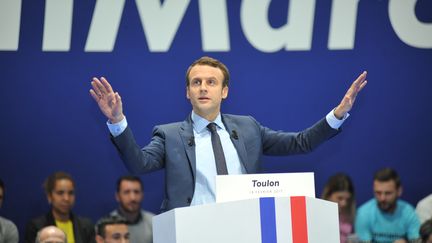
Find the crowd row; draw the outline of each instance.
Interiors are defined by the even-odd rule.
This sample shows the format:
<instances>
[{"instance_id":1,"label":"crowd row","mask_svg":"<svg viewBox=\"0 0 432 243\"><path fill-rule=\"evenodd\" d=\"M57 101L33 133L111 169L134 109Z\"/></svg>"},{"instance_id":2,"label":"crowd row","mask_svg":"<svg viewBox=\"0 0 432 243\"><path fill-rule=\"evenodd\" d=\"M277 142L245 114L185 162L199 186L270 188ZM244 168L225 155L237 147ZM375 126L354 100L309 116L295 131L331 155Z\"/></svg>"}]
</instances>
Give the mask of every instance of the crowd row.
<instances>
[{"instance_id":1,"label":"crowd row","mask_svg":"<svg viewBox=\"0 0 432 243\"><path fill-rule=\"evenodd\" d=\"M432 243L432 194L419 202L416 208L400 198L402 194L402 186L400 178L397 172L390 168L385 168L376 172L374 176L373 187L375 197L357 208L356 203L354 186L349 176L343 173L337 173L329 178L322 192L321 198L338 203L339 213L340 239L342 243L371 242L408 243L414 242ZM39 239L50 232L56 235L65 235L68 242L82 243L109 242L152 243L152 220L153 214L142 209L141 204L143 197L143 186L139 177L127 175L120 177L117 181L116 199L120 206L109 215L99 220L95 228L89 219L75 215L72 211L75 200L75 183L72 177L64 172L55 172L45 180L44 187L51 209L47 214L33 219L27 224L24 235L26 243L43 242ZM0 242L18 243L18 232L16 226L10 221L0 216ZM4 192L4 184L0 179L0 207ZM48 227L46 226L55 226L59 228ZM121 226L127 223L127 227Z\"/></svg>"}]
</instances>

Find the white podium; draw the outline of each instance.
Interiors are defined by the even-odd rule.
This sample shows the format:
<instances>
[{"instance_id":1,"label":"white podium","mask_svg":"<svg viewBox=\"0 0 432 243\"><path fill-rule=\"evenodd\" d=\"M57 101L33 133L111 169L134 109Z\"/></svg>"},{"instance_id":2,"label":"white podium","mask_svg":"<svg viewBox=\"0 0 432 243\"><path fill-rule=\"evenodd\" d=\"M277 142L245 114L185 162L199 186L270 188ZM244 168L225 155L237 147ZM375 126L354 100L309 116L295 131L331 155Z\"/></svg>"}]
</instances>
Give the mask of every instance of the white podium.
<instances>
[{"instance_id":1,"label":"white podium","mask_svg":"<svg viewBox=\"0 0 432 243\"><path fill-rule=\"evenodd\" d=\"M175 209L153 217L153 243L159 243L340 243L339 232L338 208L336 203L310 197L300 196L293 197L259 198L230 202L209 204Z\"/></svg>"}]
</instances>

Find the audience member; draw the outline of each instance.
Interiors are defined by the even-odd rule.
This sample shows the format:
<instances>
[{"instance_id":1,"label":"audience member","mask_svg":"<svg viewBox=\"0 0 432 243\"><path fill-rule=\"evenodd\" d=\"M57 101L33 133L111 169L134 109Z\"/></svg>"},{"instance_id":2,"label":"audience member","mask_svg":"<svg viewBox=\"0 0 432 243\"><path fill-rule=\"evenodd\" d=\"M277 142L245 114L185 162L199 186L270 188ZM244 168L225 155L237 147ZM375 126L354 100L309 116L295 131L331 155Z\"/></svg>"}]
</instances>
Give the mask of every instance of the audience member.
<instances>
[{"instance_id":1,"label":"audience member","mask_svg":"<svg viewBox=\"0 0 432 243\"><path fill-rule=\"evenodd\" d=\"M111 213L111 215L119 215L123 217L127 220L130 234L130 243L152 243L152 218L154 214L141 209L141 205L144 195L142 182L138 176L121 176L117 181L117 186L116 199L119 203L118 208Z\"/></svg>"},{"instance_id":2,"label":"audience member","mask_svg":"<svg viewBox=\"0 0 432 243\"><path fill-rule=\"evenodd\" d=\"M348 238L353 232L353 226L355 214L356 205L355 204L355 196L353 183L348 175L341 173L337 173L329 178L323 190L322 197L323 199L328 200L334 202L338 204L339 212L340 239L341 243L348 243Z\"/></svg>"},{"instance_id":3,"label":"audience member","mask_svg":"<svg viewBox=\"0 0 432 243\"><path fill-rule=\"evenodd\" d=\"M432 219L432 194L429 194L428 196L419 201L416 207L416 211L419 217L420 223L423 223L428 220Z\"/></svg>"},{"instance_id":4,"label":"audience member","mask_svg":"<svg viewBox=\"0 0 432 243\"><path fill-rule=\"evenodd\" d=\"M37 231L46 226L52 225L56 226L65 232L67 237L67 242L84 243L95 242L95 238L93 225L89 219L83 218L76 215L71 211L75 202L75 183L71 176L64 172L55 172L47 178L44 184L45 193L48 201L51 206L51 210L47 214L34 219L29 222L26 228L25 239L27 243L31 243L35 242Z\"/></svg>"},{"instance_id":5,"label":"audience member","mask_svg":"<svg viewBox=\"0 0 432 243\"><path fill-rule=\"evenodd\" d=\"M36 243L67 243L67 239L66 234L62 230L55 226L47 226L38 231L36 238Z\"/></svg>"},{"instance_id":6,"label":"audience member","mask_svg":"<svg viewBox=\"0 0 432 243\"><path fill-rule=\"evenodd\" d=\"M0 216L0 243L18 243L19 239L18 232L16 225L11 221L7 219ZM2 204L5 194L5 186L2 180L0 178L0 209L2 205Z\"/></svg>"},{"instance_id":7,"label":"audience member","mask_svg":"<svg viewBox=\"0 0 432 243\"><path fill-rule=\"evenodd\" d=\"M116 215L112 216L108 216L101 219L96 223L96 243L129 243L129 234L126 219L121 216Z\"/></svg>"},{"instance_id":8,"label":"audience member","mask_svg":"<svg viewBox=\"0 0 432 243\"><path fill-rule=\"evenodd\" d=\"M420 229L420 234L422 241L422 243L432 243L432 219L428 219L430 220L425 221L422 225Z\"/></svg>"},{"instance_id":9,"label":"audience member","mask_svg":"<svg viewBox=\"0 0 432 243\"><path fill-rule=\"evenodd\" d=\"M396 171L390 168L385 168L376 172L374 176L373 187L375 197L362 205L358 210L355 222L355 231L361 242L418 242L420 237L419 233L420 225L418 218L413 207L408 203L400 199L402 192L402 186L399 176Z\"/></svg>"}]
</instances>

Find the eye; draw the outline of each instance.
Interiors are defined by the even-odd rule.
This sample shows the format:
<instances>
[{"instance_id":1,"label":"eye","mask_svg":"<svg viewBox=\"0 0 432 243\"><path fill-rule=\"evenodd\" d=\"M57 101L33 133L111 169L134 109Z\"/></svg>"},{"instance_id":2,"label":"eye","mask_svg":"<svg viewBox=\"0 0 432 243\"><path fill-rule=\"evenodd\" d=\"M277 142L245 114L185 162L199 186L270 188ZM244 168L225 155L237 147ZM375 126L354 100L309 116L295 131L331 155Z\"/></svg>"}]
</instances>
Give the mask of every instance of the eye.
<instances>
[{"instance_id":1,"label":"eye","mask_svg":"<svg viewBox=\"0 0 432 243\"><path fill-rule=\"evenodd\" d=\"M217 84L216 80L212 79L210 79L209 81L208 79L208 84L212 86L215 86Z\"/></svg>"},{"instance_id":2,"label":"eye","mask_svg":"<svg viewBox=\"0 0 432 243\"><path fill-rule=\"evenodd\" d=\"M191 84L193 85L191 86L200 86L201 84L201 80L197 79L193 79L195 80L192 80Z\"/></svg>"}]
</instances>

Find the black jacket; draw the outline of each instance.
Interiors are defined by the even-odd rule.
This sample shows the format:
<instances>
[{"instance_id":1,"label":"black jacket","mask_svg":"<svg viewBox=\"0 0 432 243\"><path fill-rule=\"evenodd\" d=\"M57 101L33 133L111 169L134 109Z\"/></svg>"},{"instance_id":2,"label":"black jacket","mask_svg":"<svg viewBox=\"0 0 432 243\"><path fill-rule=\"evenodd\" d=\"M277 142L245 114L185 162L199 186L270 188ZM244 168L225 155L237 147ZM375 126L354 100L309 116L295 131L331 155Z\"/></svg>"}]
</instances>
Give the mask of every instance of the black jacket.
<instances>
[{"instance_id":1,"label":"black jacket","mask_svg":"<svg viewBox=\"0 0 432 243\"><path fill-rule=\"evenodd\" d=\"M85 218L77 216L72 213L70 217L73 224L74 235L75 243L95 243L95 237L94 226L90 219ZM37 232L45 226L56 225L52 212L51 211L45 215L41 216L37 218L33 219L27 224L25 232L25 243L34 243L36 239Z\"/></svg>"}]
</instances>

